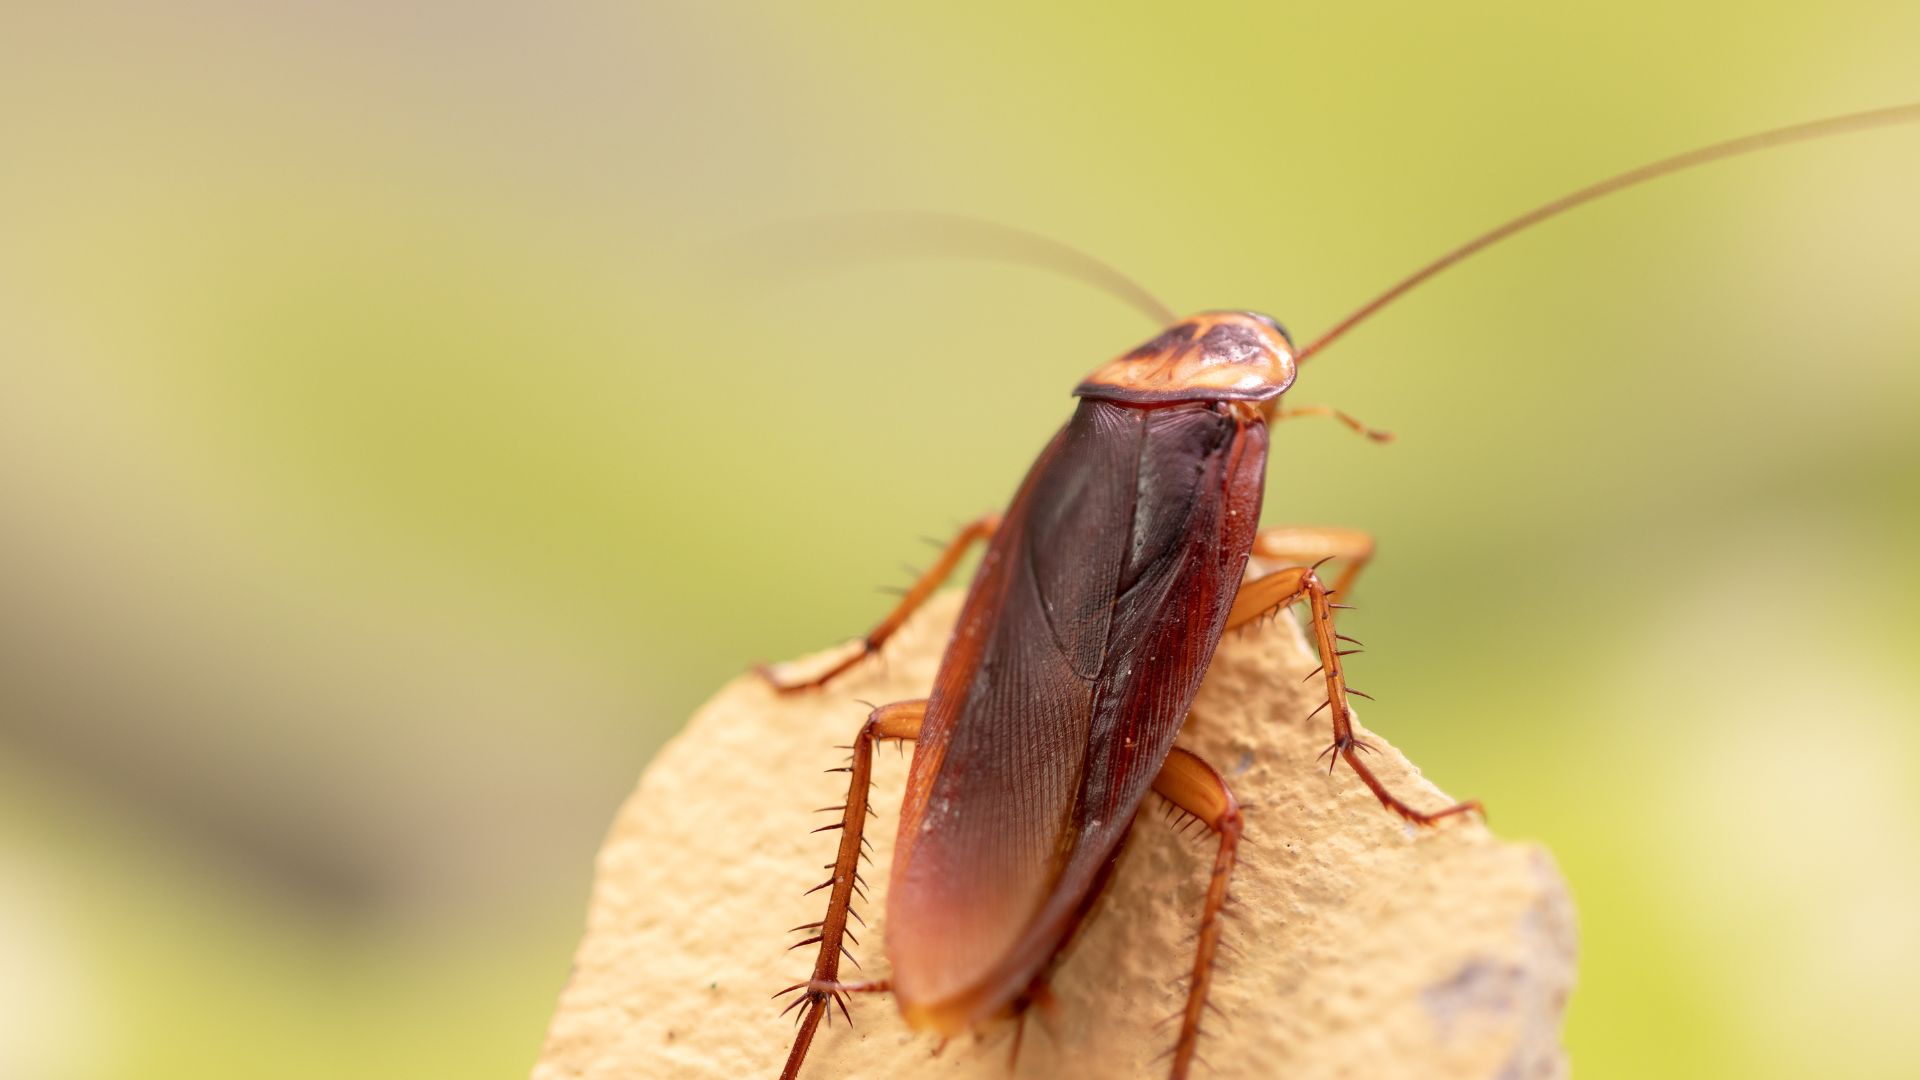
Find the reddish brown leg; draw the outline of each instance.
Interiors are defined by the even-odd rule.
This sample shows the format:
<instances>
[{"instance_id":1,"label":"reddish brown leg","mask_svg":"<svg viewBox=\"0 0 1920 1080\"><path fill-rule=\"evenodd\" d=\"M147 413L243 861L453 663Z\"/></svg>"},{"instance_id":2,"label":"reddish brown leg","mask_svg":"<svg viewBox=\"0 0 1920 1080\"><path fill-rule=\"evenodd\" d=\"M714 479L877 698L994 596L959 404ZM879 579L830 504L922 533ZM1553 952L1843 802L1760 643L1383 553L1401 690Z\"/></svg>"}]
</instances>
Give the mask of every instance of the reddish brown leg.
<instances>
[{"instance_id":1,"label":"reddish brown leg","mask_svg":"<svg viewBox=\"0 0 1920 1080\"><path fill-rule=\"evenodd\" d=\"M1483 812L1477 800L1460 803L1434 813L1422 813L1392 794L1361 760L1358 751L1372 752L1370 746L1352 735L1352 709L1343 673L1342 655L1334 628L1330 592L1322 583L1312 567L1283 570L1243 584L1228 618L1228 628L1237 627L1304 598L1309 602L1312 627L1327 689L1327 702L1319 708L1330 710L1334 739L1325 754L1344 759L1384 806L1407 820L1427 826L1445 817L1470 811Z\"/></svg>"},{"instance_id":2,"label":"reddish brown leg","mask_svg":"<svg viewBox=\"0 0 1920 1080\"><path fill-rule=\"evenodd\" d=\"M842 834L832 876L814 889L829 888L828 910L823 922L801 928L819 932L793 948L818 943L819 950L811 977L780 992L776 997L797 991L801 994L786 1010L805 1007L799 1021L799 1031L781 1076L783 1080L796 1078L817 1028L830 1007L836 1005L851 1023L844 996L850 992L887 990L887 982L841 983L837 977L854 896L864 885L858 872L867 817L874 745L883 740L910 740L918 737L926 706L924 699L887 705L871 711L852 747L849 790L840 821L815 831L839 830Z\"/></svg>"},{"instance_id":3,"label":"reddish brown leg","mask_svg":"<svg viewBox=\"0 0 1920 1080\"><path fill-rule=\"evenodd\" d=\"M1370 533L1351 528L1304 526L1279 526L1262 529L1256 536L1253 553L1258 558L1300 566L1317 565L1328 559L1338 560L1340 571L1330 592L1346 601L1360 573L1375 554L1375 541Z\"/></svg>"},{"instance_id":4,"label":"reddish brown leg","mask_svg":"<svg viewBox=\"0 0 1920 1080\"><path fill-rule=\"evenodd\" d=\"M1280 410L1275 417L1276 421L1314 417L1332 418L1356 433L1376 442L1391 442L1394 438L1391 432L1371 428L1350 414L1326 405L1313 405Z\"/></svg>"},{"instance_id":5,"label":"reddish brown leg","mask_svg":"<svg viewBox=\"0 0 1920 1080\"><path fill-rule=\"evenodd\" d=\"M1010 1075L1015 1072L1023 1043L1026 1023L1031 1012L1037 1008L1040 1014L1042 1024L1051 1034L1059 1015L1059 1005L1050 988L1052 974L1064 957L1066 949L1064 945L1039 976L1035 978L1028 988L1011 1006L1015 1026L1006 1067ZM1091 891L1096 895L1104 888L1104 880Z\"/></svg>"},{"instance_id":6,"label":"reddish brown leg","mask_svg":"<svg viewBox=\"0 0 1920 1080\"><path fill-rule=\"evenodd\" d=\"M999 524L1000 514L984 515L965 526L947 545L931 568L921 574L891 612L862 639L856 651L821 674L809 678L793 679L767 665L760 665L755 669L776 691L785 694L821 687L875 653L940 586L951 575L971 544L989 539Z\"/></svg>"},{"instance_id":7,"label":"reddish brown leg","mask_svg":"<svg viewBox=\"0 0 1920 1080\"><path fill-rule=\"evenodd\" d=\"M1197 756L1176 746L1155 779L1154 790L1178 808L1194 816L1218 834L1220 842L1211 873L1199 927L1197 951L1178 1040L1172 1052L1171 1080L1186 1080L1195 1057L1214 964L1222 930L1221 917L1242 831L1242 820L1237 800L1218 772Z\"/></svg>"}]
</instances>

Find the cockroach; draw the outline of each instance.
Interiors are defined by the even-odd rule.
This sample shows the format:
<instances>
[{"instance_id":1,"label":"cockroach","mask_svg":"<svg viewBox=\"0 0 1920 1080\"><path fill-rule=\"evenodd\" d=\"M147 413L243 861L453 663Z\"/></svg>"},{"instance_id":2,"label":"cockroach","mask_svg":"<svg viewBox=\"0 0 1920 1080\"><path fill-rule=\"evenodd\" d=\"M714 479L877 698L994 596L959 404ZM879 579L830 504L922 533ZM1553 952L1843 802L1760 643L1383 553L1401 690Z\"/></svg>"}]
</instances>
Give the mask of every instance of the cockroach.
<instances>
[{"instance_id":1,"label":"cockroach","mask_svg":"<svg viewBox=\"0 0 1920 1080\"><path fill-rule=\"evenodd\" d=\"M1149 790L1201 821L1218 837L1170 1077L1187 1078L1194 1058L1244 819L1234 794L1216 769L1175 743L1222 633L1304 601L1326 691L1330 769L1343 760L1389 812L1420 826L1480 810L1476 802L1423 810L1392 794L1369 770L1354 732L1335 612L1374 549L1358 530L1259 526L1272 423L1321 415L1378 438L1352 417L1324 408L1282 408L1300 365L1405 292L1498 240L1594 199L1700 164L1815 137L1920 120L1920 103L1818 120L1716 144L1628 171L1543 205L1476 237L1402 279L1302 348L1268 315L1214 310L1179 321L1149 302L1166 330L1082 380L1074 414L1045 447L1006 509L968 524L846 660L813 679L795 680L761 669L779 692L820 688L874 653L945 580L975 542L987 544L928 698L874 707L853 741L848 796L839 810L839 842L823 921L802 928L819 951L810 977L781 991L802 1012L782 1080L796 1079L821 1021L858 991L891 991L908 1026L950 1037L1045 1001L1047 980L1065 945L1092 910ZM839 966L857 889L875 744L915 740L888 889L885 951L892 973L882 980L841 981ZM1289 568L1245 579L1254 554ZM1319 573L1330 560L1341 565L1331 585Z\"/></svg>"}]
</instances>

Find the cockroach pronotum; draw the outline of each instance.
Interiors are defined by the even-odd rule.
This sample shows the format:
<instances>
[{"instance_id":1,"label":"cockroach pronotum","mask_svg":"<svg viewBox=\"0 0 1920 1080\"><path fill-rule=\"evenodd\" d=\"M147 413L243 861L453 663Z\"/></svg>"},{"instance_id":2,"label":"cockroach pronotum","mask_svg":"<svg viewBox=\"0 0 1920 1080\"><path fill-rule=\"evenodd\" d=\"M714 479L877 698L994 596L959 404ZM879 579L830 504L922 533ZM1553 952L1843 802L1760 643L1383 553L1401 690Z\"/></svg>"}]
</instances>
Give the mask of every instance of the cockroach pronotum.
<instances>
[{"instance_id":1,"label":"cockroach pronotum","mask_svg":"<svg viewBox=\"0 0 1920 1080\"><path fill-rule=\"evenodd\" d=\"M1355 736L1334 612L1373 551L1370 537L1353 529L1259 528L1272 422L1323 415L1375 436L1350 416L1322 408L1281 408L1299 365L1416 285L1495 242L1581 204L1678 170L1783 144L1920 119L1920 103L1823 119L1723 142L1628 171L1536 208L1469 241L1403 279L1300 348L1273 318L1245 311L1212 311L1179 321L1151 301L1146 305L1167 329L1080 382L1074 414L1042 451L1005 511L969 523L850 657L814 679L792 680L761 669L782 693L820 687L876 651L939 586L976 541L987 545L928 698L874 707L855 738L839 832L824 920L803 928L819 949L811 976L775 995L796 994L799 1029L781 1077L797 1078L819 1023L854 992L891 991L908 1025L948 1037L1023 1011L1045 997L1047 979L1064 946L1091 912L1149 790L1206 824L1218 839L1169 1075L1180 1080L1191 1071L1243 823L1237 799L1215 768L1174 744L1222 633L1304 600L1326 692L1330 766L1343 760L1388 810L1420 826L1479 809L1475 802L1422 810L1393 795L1369 770ZM890 874L885 931L889 977L842 982L839 969L861 859L874 745L887 740L915 740ZM1251 555L1290 567L1243 581ZM1318 570L1335 559L1340 571L1329 585Z\"/></svg>"}]
</instances>

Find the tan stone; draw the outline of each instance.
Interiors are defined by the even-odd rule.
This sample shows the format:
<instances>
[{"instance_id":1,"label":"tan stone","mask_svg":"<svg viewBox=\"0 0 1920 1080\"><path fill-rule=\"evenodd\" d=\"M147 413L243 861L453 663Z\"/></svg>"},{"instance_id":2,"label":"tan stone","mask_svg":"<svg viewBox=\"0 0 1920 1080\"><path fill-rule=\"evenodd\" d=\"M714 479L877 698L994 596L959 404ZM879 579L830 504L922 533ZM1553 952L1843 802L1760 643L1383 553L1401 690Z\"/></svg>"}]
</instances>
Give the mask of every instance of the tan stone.
<instances>
[{"instance_id":1,"label":"tan stone","mask_svg":"<svg viewBox=\"0 0 1920 1080\"><path fill-rule=\"evenodd\" d=\"M1232 887L1237 909L1212 997L1221 1010L1200 1047L1214 1078L1527 1078L1565 1075L1558 1030L1574 976L1575 931L1570 898L1548 854L1537 847L1500 841L1476 820L1416 830L1386 812L1348 770L1314 766L1329 737L1324 720L1302 722L1322 691L1301 678L1316 665L1292 621L1284 618L1226 638L1181 741L1219 767L1246 805L1249 838ZM883 702L925 696L957 607L957 594L940 595L886 649L826 692L781 699L747 676L726 686L657 757L620 813L601 854L584 938L533 1075L535 1080L776 1077L793 1031L769 995L808 973L813 949L788 952L789 927L821 919L825 893L802 897L833 857L838 834L808 832L830 818L810 811L843 802L845 774L821 771L839 764L866 711L855 699ZM1182 838L1164 823L1150 796L1113 883L1053 985L1061 1008L1051 1024L1028 1023L1018 1077L1159 1077L1175 1030L1157 1023L1180 1008L1212 839ZM822 1028L803 1075L808 1078L1005 1077L1010 1024L932 1055L934 1040L907 1030L888 998L857 998L854 1028ZM905 763L884 749L875 773L874 894L856 953L872 975L883 974L884 890ZM1439 807L1451 801L1375 735L1379 775L1418 806Z\"/></svg>"}]
</instances>

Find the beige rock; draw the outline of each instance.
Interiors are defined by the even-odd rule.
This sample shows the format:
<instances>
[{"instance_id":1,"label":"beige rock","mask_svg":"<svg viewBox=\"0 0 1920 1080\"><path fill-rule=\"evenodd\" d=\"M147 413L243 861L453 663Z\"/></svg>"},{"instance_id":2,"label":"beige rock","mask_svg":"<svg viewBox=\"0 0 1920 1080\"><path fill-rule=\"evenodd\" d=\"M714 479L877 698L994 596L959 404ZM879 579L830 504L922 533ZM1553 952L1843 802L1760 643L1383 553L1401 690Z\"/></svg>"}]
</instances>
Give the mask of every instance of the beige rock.
<instances>
[{"instance_id":1,"label":"beige rock","mask_svg":"<svg viewBox=\"0 0 1920 1080\"><path fill-rule=\"evenodd\" d=\"M1237 909L1212 997L1225 1016L1211 1021L1200 1051L1215 1078L1458 1077L1514 1079L1565 1075L1558 1029L1574 976L1575 930L1570 898L1545 851L1498 840L1476 820L1416 830L1386 812L1348 771L1314 766L1329 737L1324 721L1302 722L1322 692L1301 678L1316 665L1290 618L1227 636L1181 741L1219 767L1246 805L1249 839L1232 886ZM825 893L802 897L833 857L838 834L808 831L830 819L811 810L843 802L845 774L831 773L867 712L855 699L882 702L925 696L958 605L955 593L937 597L886 649L826 692L780 699L749 676L727 685L658 756L617 818L600 858L584 937L533 1080L776 1077L794 1030L769 995L808 974L813 947L788 953L789 927L821 919ZM1180 837L1153 809L1151 795L1112 884L1055 981L1057 1019L1028 1025L1017 1077L1159 1077L1175 1028L1157 1024L1180 1009L1212 840ZM934 1039L907 1030L888 998L860 996L854 1003L855 1027L822 1028L803 1075L809 1078L1006 1077L1010 1024L933 1055ZM883 974L884 890L905 763L884 747L875 772L874 887L857 953L871 975ZM1423 808L1451 801L1374 735L1383 780Z\"/></svg>"}]
</instances>

